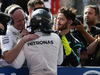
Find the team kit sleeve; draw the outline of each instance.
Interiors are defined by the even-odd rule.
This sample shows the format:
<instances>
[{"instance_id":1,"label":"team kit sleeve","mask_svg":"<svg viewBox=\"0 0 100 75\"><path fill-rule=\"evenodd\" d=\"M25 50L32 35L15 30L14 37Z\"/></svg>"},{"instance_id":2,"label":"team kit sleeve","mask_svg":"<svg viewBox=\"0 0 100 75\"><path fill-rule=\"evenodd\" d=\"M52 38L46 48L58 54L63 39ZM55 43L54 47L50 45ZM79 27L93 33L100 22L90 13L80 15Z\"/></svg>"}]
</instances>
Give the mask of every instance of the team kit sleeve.
<instances>
[{"instance_id":1,"label":"team kit sleeve","mask_svg":"<svg viewBox=\"0 0 100 75\"><path fill-rule=\"evenodd\" d=\"M14 44L13 40L13 36L9 33L9 34L1 36L1 45L2 53L6 51L11 49L12 48Z\"/></svg>"},{"instance_id":2,"label":"team kit sleeve","mask_svg":"<svg viewBox=\"0 0 100 75\"><path fill-rule=\"evenodd\" d=\"M57 61L57 65L61 65L63 61L63 45L61 44L59 49L58 60Z\"/></svg>"},{"instance_id":3,"label":"team kit sleeve","mask_svg":"<svg viewBox=\"0 0 100 75\"><path fill-rule=\"evenodd\" d=\"M22 49L19 54L16 58L12 63L12 67L16 68L17 69L21 68L25 61L25 57L23 49Z\"/></svg>"}]
</instances>

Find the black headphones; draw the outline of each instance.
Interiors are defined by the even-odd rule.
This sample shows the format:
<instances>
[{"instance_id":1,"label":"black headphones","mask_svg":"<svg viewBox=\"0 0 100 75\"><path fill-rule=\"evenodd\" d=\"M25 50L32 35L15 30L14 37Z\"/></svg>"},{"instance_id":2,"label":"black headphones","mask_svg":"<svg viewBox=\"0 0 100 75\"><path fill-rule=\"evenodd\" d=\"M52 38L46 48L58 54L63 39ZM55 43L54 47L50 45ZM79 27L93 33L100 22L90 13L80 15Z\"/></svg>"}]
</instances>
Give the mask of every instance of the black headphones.
<instances>
[{"instance_id":1,"label":"black headphones","mask_svg":"<svg viewBox=\"0 0 100 75\"><path fill-rule=\"evenodd\" d=\"M9 9L8 14L12 14L11 15L16 11L14 10L20 9L24 10L20 7L11 7L13 8Z\"/></svg>"}]
</instances>

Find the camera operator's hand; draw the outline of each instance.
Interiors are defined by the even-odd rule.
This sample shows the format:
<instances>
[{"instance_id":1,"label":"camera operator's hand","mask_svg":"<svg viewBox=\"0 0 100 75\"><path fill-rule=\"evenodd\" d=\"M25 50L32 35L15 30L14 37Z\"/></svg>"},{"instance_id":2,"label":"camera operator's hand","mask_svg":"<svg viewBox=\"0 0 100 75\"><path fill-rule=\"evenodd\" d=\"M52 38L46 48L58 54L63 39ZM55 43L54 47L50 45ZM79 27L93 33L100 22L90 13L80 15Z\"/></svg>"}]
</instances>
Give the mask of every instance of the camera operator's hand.
<instances>
[{"instance_id":1,"label":"camera operator's hand","mask_svg":"<svg viewBox=\"0 0 100 75\"><path fill-rule=\"evenodd\" d=\"M98 35L100 34L96 35L96 39L100 39L100 35Z\"/></svg>"},{"instance_id":2,"label":"camera operator's hand","mask_svg":"<svg viewBox=\"0 0 100 75\"><path fill-rule=\"evenodd\" d=\"M93 42L95 39L95 38L88 33L85 29L82 23L81 22L80 20L79 23L80 21L80 25L77 25L74 27L78 29L76 30L79 30L82 34L86 40L89 44Z\"/></svg>"},{"instance_id":3,"label":"camera operator's hand","mask_svg":"<svg viewBox=\"0 0 100 75\"><path fill-rule=\"evenodd\" d=\"M96 40L97 38L98 43L100 43L100 35L96 35Z\"/></svg>"},{"instance_id":4,"label":"camera operator's hand","mask_svg":"<svg viewBox=\"0 0 100 75\"><path fill-rule=\"evenodd\" d=\"M6 32L7 28L6 30L7 26L5 29L5 27L1 22L0 25L0 35L5 35L6 33Z\"/></svg>"},{"instance_id":5,"label":"camera operator's hand","mask_svg":"<svg viewBox=\"0 0 100 75\"><path fill-rule=\"evenodd\" d=\"M0 27L3 31L4 30L4 26L0 23Z\"/></svg>"},{"instance_id":6,"label":"camera operator's hand","mask_svg":"<svg viewBox=\"0 0 100 75\"><path fill-rule=\"evenodd\" d=\"M76 30L80 30L78 31L83 32L85 30L84 26L81 21L79 21L80 25L73 26L78 29Z\"/></svg>"},{"instance_id":7,"label":"camera operator's hand","mask_svg":"<svg viewBox=\"0 0 100 75\"><path fill-rule=\"evenodd\" d=\"M53 30L57 30L58 28L56 24L57 20L57 18L54 18L54 23L52 29Z\"/></svg>"}]
</instances>

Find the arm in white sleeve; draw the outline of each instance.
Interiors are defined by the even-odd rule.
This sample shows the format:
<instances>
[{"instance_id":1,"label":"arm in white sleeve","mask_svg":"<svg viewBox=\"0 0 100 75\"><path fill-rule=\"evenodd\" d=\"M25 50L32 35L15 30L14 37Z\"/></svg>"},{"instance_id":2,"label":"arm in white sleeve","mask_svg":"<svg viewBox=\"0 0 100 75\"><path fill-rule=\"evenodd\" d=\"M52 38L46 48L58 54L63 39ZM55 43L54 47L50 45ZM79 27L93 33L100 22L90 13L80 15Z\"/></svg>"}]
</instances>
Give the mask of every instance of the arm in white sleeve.
<instances>
[{"instance_id":1,"label":"arm in white sleeve","mask_svg":"<svg viewBox=\"0 0 100 75\"><path fill-rule=\"evenodd\" d=\"M61 45L58 56L57 65L61 65L63 61L63 45L61 43Z\"/></svg>"},{"instance_id":2,"label":"arm in white sleeve","mask_svg":"<svg viewBox=\"0 0 100 75\"><path fill-rule=\"evenodd\" d=\"M12 63L12 66L17 69L21 68L22 66L25 61L25 57L24 52L22 49L19 54L16 58Z\"/></svg>"}]
</instances>

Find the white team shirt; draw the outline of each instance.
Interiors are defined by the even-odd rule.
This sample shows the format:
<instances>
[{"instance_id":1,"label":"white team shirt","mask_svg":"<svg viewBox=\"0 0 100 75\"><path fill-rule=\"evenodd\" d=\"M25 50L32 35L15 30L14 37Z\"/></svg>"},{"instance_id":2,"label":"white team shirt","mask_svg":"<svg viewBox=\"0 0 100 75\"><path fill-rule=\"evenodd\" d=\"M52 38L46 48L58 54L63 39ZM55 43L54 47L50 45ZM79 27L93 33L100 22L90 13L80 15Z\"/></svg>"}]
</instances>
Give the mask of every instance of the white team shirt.
<instances>
[{"instance_id":1,"label":"white team shirt","mask_svg":"<svg viewBox=\"0 0 100 75\"><path fill-rule=\"evenodd\" d=\"M38 39L27 42L23 47L23 48L20 52L18 56L14 61L13 63L14 67L19 68L21 67L25 60L25 58L26 58L29 70L30 75L57 75L57 64L60 65L63 61L63 46L60 39L58 35L54 33L52 33L49 35L45 34L41 32L37 32L36 35L37 33L40 37Z\"/></svg>"},{"instance_id":2,"label":"white team shirt","mask_svg":"<svg viewBox=\"0 0 100 75\"><path fill-rule=\"evenodd\" d=\"M26 26L30 26L30 18L26 21L25 25L25 29L29 32L31 32L31 27L26 28L28 27Z\"/></svg>"},{"instance_id":3,"label":"white team shirt","mask_svg":"<svg viewBox=\"0 0 100 75\"><path fill-rule=\"evenodd\" d=\"M2 35L1 38L1 46L2 52L4 52L8 50L9 50L15 46L18 41L18 40L20 37L20 31L13 27L14 26L8 25L7 30L7 31L6 35Z\"/></svg>"},{"instance_id":4,"label":"white team shirt","mask_svg":"<svg viewBox=\"0 0 100 75\"><path fill-rule=\"evenodd\" d=\"M44 3L45 7L51 9L51 0L41 0L45 2Z\"/></svg>"}]
</instances>

